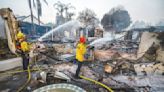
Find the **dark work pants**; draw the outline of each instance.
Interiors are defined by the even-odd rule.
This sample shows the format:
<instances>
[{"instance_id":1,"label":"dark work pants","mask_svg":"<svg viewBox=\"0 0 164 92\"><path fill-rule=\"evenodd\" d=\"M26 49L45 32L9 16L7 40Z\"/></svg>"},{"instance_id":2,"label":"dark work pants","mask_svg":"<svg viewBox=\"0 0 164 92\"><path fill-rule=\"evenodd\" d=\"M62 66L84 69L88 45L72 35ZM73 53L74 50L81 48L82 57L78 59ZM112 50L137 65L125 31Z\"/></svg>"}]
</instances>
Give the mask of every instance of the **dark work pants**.
<instances>
[{"instance_id":1,"label":"dark work pants","mask_svg":"<svg viewBox=\"0 0 164 92\"><path fill-rule=\"evenodd\" d=\"M24 54L22 54L23 64L23 70L27 70L29 63L29 56Z\"/></svg>"},{"instance_id":2,"label":"dark work pants","mask_svg":"<svg viewBox=\"0 0 164 92\"><path fill-rule=\"evenodd\" d=\"M78 66L76 72L75 77L79 77L80 70L82 66L83 62L76 61L78 62Z\"/></svg>"}]
</instances>

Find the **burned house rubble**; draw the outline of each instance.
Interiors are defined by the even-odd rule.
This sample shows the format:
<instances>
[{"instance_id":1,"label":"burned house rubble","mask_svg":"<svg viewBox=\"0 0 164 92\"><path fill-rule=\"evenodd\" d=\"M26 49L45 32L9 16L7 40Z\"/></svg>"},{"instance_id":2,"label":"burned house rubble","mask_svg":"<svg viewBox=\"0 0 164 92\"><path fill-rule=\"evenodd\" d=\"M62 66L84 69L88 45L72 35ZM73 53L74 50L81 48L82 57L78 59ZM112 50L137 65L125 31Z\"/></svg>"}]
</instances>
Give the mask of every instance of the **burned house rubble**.
<instances>
[{"instance_id":1,"label":"burned house rubble","mask_svg":"<svg viewBox=\"0 0 164 92\"><path fill-rule=\"evenodd\" d=\"M139 36L137 40L129 39L125 41L126 32L121 36L115 39L105 40L99 40L102 41L106 41L105 44L97 44L96 42L93 44L91 43L95 41L103 38L93 38L96 39L90 42L89 45L95 47L93 51L88 51L88 60L83 65L81 70L80 75L84 76L102 83L109 87L115 92L161 92L164 90L163 85L164 87L164 80L163 76L164 72L163 55L163 44L164 39L162 38L164 34L163 33L164 29L158 29L158 27L152 27L144 29L131 29L130 31L138 32ZM77 66L77 62L73 59L75 59L75 44L68 41L63 43L57 42L48 44L44 42L43 43L39 42L34 45L34 47L39 47L34 52L35 55L32 60L36 62L34 64L32 61L31 77L30 81L23 90L27 92L31 91L38 92L37 90L50 90L43 87L49 84L53 85L51 90L53 90L53 87L56 87L55 84L64 85L70 84L70 86L73 85L80 87L79 89L87 92L108 92L109 90L97 84L88 81L83 79L75 79L74 76ZM16 73L10 74L11 70L6 72L1 72L1 76L2 74L0 85L5 84L0 88L2 92L7 92L11 90L16 91L25 81L25 76L21 77L24 73ZM13 88L12 86L15 81L19 81L21 84L15 84ZM19 70L19 68L15 68L15 70ZM11 80L10 83L6 81ZM64 92L63 90L58 92ZM74 92L73 90L69 92ZM8 73L9 75L5 75ZM61 84L66 83L68 84ZM39 69L39 71L36 70Z\"/></svg>"},{"instance_id":2,"label":"burned house rubble","mask_svg":"<svg viewBox=\"0 0 164 92\"><path fill-rule=\"evenodd\" d=\"M143 29L132 29L129 31L134 30L134 32L138 32L139 36L137 40L135 42L133 39L129 40L125 40L126 33L124 33L124 36L119 36L118 38L114 39L106 40L105 45L103 44L96 43L92 44L93 40L92 42L88 44L95 47L93 52L88 51L88 61L83 64L80 75L96 80L108 86L113 90L116 92L145 92L152 92L156 91L158 92L162 92L163 88L164 81L163 79L164 69L163 58L160 56L163 55L162 44L163 41L162 36L163 38L162 33L163 28L153 27L155 28L149 27L151 28ZM47 53L43 51L42 54L45 58L44 63L48 64L46 67L51 67L52 71L59 71L65 74L71 78L70 84L71 83L72 83L81 87L87 91L100 92L106 92L108 91L97 84L92 84L92 83L82 79L74 79L73 74L74 76L77 66L77 62L74 61L75 57L75 44L73 43L68 43L70 42L62 44L60 43L53 44L52 47L44 51L47 51ZM97 40L101 39L102 38L98 38ZM40 67L45 67L45 66L40 65L42 66ZM89 86L84 86L87 85Z\"/></svg>"},{"instance_id":3,"label":"burned house rubble","mask_svg":"<svg viewBox=\"0 0 164 92\"><path fill-rule=\"evenodd\" d=\"M29 45L30 50L28 54L29 60L29 65L27 70L22 70L22 62L23 60L19 54L17 54L16 46L17 36L16 34L21 30L19 26L18 22L12 12L9 8L5 9L0 9L0 28L0 72L0 92L163 92L164 88L164 26L150 26L142 28L119 28L119 32L114 30L114 28L108 29L109 25L106 25L106 28L102 28L101 25L95 25L91 27L82 25L81 21L72 19L72 16L66 16L70 19L64 23L60 23L54 28L50 30L34 41L31 41ZM84 56L85 59L80 71L80 75L77 79L75 75L79 62L76 59L76 55L77 45L79 42L79 40L82 36L86 38L86 52ZM128 23L126 26L131 23L130 17L127 11L121 11L127 15L128 21L124 21L120 18L115 24L115 28L117 25L122 26L122 24L116 23L121 20ZM89 21L97 23L98 21L94 14ZM120 17L121 15L117 16L114 13L112 16ZM104 23L106 24L106 19L103 19ZM61 4L63 3L59 2L55 5ZM113 24L113 19L109 21ZM87 14L91 12L87 12L86 15L90 15ZM81 17L85 19L86 16ZM65 7L68 8L69 4ZM111 14L108 15L111 17Z\"/></svg>"}]
</instances>

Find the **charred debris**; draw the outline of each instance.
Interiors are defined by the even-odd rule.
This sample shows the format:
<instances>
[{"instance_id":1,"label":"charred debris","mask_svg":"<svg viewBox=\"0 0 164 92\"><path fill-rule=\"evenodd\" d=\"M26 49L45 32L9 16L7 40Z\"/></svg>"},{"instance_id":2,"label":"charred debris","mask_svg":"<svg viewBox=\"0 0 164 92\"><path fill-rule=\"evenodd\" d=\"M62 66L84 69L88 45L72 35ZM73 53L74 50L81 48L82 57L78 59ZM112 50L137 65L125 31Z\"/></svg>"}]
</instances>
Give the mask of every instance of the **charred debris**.
<instances>
[{"instance_id":1,"label":"charred debris","mask_svg":"<svg viewBox=\"0 0 164 92\"><path fill-rule=\"evenodd\" d=\"M160 27L148 27L150 28L133 29L123 32L126 34L118 39L114 39L101 44L94 44L94 51L88 51L88 61L84 65L81 70L80 74L87 77L98 81L105 84L111 88L116 92L152 92L156 91L158 92L162 92L163 88L164 81L163 77L164 73L163 54L163 43L164 39L162 37L164 36L162 32L164 29ZM77 85L90 92L107 92L107 90L96 84L87 81L82 79L74 79L73 76L77 67L77 62L74 61L75 57L75 44L69 42L45 45L44 49L37 51L37 59L43 62L37 62L38 66L46 70L47 76L46 83L60 83L64 82L71 83ZM65 74L65 76L70 76L67 78L62 78L68 81L62 81L61 78L57 79L54 76L56 72L61 72ZM134 32L138 34L134 40L133 34L129 36L129 32ZM100 38L93 38L96 39L102 39Z\"/></svg>"},{"instance_id":2,"label":"charred debris","mask_svg":"<svg viewBox=\"0 0 164 92\"><path fill-rule=\"evenodd\" d=\"M150 26L152 27L141 28L137 28L125 30L118 33L114 34L113 38L109 37L104 37L105 31L99 27L94 29L95 34L90 37L88 35L88 44L90 47L87 52L86 56L87 60L82 67L80 74L81 75L91 79L95 80L104 84L111 88L115 92L162 92L164 89L164 43L164 26ZM76 85L82 88L88 92L109 92L105 88L95 83L93 83L83 79L75 79L74 76L77 67L77 63L75 60L76 39L78 39L79 34L78 30L85 30L85 28L81 28L82 29L77 29L76 35L67 36L68 38L62 39L64 33L59 33L60 35L51 36L52 40L47 40L35 42L32 46L33 47L32 52L31 64L30 66L31 70L30 77L30 81L23 87L22 92L30 92L40 87L52 84L65 83ZM0 72L0 89L1 92L14 92L17 90L22 88L22 84L26 83L27 76L27 72L23 72L19 71L21 67L16 68L5 72ZM5 40L2 39L0 44L0 48L5 49L3 48ZM72 25L68 24L72 28L73 24L78 22L70 22ZM6 54L1 53L0 57L5 57ZM8 26L13 28L10 22ZM68 29L65 27L60 30ZM55 36L59 36L58 40ZM10 18L9 16L8 20L9 22ZM78 26L73 28L79 28ZM72 37L71 39L67 39L70 37ZM13 72L13 70L16 71L18 72ZM69 34L74 34L73 32ZM14 27L15 28L19 27Z\"/></svg>"}]
</instances>

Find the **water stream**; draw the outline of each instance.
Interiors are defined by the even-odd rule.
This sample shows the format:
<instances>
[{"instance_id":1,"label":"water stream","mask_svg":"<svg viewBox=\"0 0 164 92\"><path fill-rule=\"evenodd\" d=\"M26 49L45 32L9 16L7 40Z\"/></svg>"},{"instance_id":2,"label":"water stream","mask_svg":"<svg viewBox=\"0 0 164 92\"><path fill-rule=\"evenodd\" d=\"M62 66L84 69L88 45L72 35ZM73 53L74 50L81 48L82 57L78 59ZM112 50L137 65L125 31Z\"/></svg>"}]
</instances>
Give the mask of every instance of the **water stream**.
<instances>
[{"instance_id":1,"label":"water stream","mask_svg":"<svg viewBox=\"0 0 164 92\"><path fill-rule=\"evenodd\" d=\"M53 40L54 39L58 39L56 38L61 39L65 37L70 38L71 37L75 37L76 33L76 31L80 26L80 22L76 20L71 20L73 21L69 21L63 24L58 26L58 27L55 28L46 33L37 40L42 41L49 39Z\"/></svg>"}]
</instances>

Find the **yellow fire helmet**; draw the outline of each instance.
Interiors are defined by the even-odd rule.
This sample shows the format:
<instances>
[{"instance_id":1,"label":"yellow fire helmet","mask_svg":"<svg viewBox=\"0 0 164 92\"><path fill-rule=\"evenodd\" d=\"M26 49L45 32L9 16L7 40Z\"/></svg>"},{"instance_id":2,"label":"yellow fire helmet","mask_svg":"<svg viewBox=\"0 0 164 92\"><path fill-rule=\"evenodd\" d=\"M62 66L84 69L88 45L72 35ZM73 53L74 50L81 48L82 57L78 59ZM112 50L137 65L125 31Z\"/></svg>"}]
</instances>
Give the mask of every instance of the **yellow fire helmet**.
<instances>
[{"instance_id":1,"label":"yellow fire helmet","mask_svg":"<svg viewBox=\"0 0 164 92\"><path fill-rule=\"evenodd\" d=\"M20 30L17 34L17 39L20 39L25 37L25 36Z\"/></svg>"}]
</instances>

